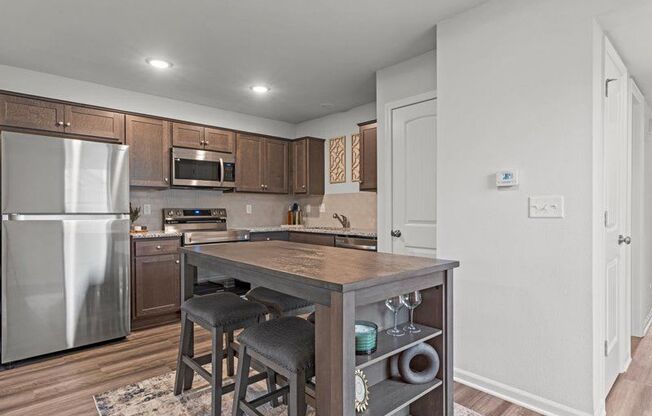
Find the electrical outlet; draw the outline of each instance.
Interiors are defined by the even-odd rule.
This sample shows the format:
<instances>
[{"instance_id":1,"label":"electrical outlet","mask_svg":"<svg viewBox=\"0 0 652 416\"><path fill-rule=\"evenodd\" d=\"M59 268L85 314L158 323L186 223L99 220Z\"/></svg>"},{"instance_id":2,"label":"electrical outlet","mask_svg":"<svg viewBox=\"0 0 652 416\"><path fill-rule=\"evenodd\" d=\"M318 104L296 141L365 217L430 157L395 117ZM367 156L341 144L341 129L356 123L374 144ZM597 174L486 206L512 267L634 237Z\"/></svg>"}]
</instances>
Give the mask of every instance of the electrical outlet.
<instances>
[{"instance_id":1,"label":"electrical outlet","mask_svg":"<svg viewBox=\"0 0 652 416\"><path fill-rule=\"evenodd\" d=\"M321 213L325 213L326 211L326 207L324 203L322 203L321 205L320 203L319 212Z\"/></svg>"},{"instance_id":2,"label":"electrical outlet","mask_svg":"<svg viewBox=\"0 0 652 416\"><path fill-rule=\"evenodd\" d=\"M252 214L252 206L251 204L247 204L246 207L246 213L248 214Z\"/></svg>"},{"instance_id":3,"label":"electrical outlet","mask_svg":"<svg viewBox=\"0 0 652 416\"><path fill-rule=\"evenodd\" d=\"M149 204L144 204L143 207L143 214L146 215L151 215L151 205Z\"/></svg>"},{"instance_id":4,"label":"electrical outlet","mask_svg":"<svg viewBox=\"0 0 652 416\"><path fill-rule=\"evenodd\" d=\"M305 208L305 212L308 213L312 212L311 211L311 207L308 203Z\"/></svg>"}]
</instances>

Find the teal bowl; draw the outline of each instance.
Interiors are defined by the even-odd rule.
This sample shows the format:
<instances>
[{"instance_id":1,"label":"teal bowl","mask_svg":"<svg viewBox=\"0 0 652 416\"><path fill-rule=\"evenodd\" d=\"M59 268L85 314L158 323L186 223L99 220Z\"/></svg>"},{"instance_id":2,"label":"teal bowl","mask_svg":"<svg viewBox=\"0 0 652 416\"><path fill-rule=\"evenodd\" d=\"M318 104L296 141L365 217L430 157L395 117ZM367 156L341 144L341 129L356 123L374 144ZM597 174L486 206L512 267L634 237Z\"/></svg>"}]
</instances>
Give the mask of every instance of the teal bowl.
<instances>
[{"instance_id":1,"label":"teal bowl","mask_svg":"<svg viewBox=\"0 0 652 416\"><path fill-rule=\"evenodd\" d=\"M378 326L372 322L366 321L355 321L355 350L357 355L368 355L374 353L377 348L377 342Z\"/></svg>"}]
</instances>

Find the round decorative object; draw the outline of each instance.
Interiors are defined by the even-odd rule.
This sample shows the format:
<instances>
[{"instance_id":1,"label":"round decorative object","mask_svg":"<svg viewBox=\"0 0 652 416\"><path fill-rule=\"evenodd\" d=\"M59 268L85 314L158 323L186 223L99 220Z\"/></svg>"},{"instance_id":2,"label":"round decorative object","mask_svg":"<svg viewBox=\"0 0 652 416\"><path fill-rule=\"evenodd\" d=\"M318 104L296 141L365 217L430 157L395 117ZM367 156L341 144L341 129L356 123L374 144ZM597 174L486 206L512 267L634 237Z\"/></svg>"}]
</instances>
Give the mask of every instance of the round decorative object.
<instances>
[{"instance_id":1,"label":"round decorative object","mask_svg":"<svg viewBox=\"0 0 652 416\"><path fill-rule=\"evenodd\" d=\"M435 349L430 345L426 343L421 343L403 352L398 360L398 369L404 381L411 384L422 384L430 382L435 379L440 367L440 359ZM417 356L423 356L427 362L426 368L420 372L416 372L411 368L410 363Z\"/></svg>"},{"instance_id":2,"label":"round decorative object","mask_svg":"<svg viewBox=\"0 0 652 416\"><path fill-rule=\"evenodd\" d=\"M355 372L355 406L356 412L363 412L367 410L369 401L369 391L368 382L365 374L361 370L357 369Z\"/></svg>"},{"instance_id":3,"label":"round decorative object","mask_svg":"<svg viewBox=\"0 0 652 416\"><path fill-rule=\"evenodd\" d=\"M377 337L378 329L377 325L372 322L366 321L355 321L355 350L357 355L368 355L374 353L377 348Z\"/></svg>"}]
</instances>

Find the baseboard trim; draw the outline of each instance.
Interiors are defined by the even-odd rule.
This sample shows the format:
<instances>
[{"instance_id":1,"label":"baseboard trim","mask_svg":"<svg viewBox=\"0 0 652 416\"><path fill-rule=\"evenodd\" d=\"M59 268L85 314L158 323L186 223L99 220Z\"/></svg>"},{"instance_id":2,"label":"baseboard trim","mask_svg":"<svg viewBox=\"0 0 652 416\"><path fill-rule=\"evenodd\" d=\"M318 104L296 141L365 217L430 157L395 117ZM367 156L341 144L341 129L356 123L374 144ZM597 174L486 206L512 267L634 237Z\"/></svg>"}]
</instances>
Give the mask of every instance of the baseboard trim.
<instances>
[{"instance_id":1,"label":"baseboard trim","mask_svg":"<svg viewBox=\"0 0 652 416\"><path fill-rule=\"evenodd\" d=\"M644 337L647 335L652 325L652 310L651 310L646 319L646 324L645 322L643 333L641 336Z\"/></svg>"},{"instance_id":2,"label":"baseboard trim","mask_svg":"<svg viewBox=\"0 0 652 416\"><path fill-rule=\"evenodd\" d=\"M595 416L591 414L535 395L524 391L461 369L454 368L454 380L460 383L528 409L546 416Z\"/></svg>"},{"instance_id":3,"label":"baseboard trim","mask_svg":"<svg viewBox=\"0 0 652 416\"><path fill-rule=\"evenodd\" d=\"M621 373L625 373L629 368L632 362L632 358L631 355L630 355L622 369Z\"/></svg>"}]
</instances>

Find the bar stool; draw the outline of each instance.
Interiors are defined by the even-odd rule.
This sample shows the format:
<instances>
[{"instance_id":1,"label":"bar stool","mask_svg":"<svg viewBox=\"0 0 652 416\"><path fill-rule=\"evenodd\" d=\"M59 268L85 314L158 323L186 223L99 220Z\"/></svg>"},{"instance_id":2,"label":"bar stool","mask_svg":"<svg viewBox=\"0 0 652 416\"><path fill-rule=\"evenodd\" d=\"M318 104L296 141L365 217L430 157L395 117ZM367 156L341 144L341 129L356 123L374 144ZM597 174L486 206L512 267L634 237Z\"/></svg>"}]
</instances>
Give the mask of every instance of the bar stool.
<instances>
[{"instance_id":1,"label":"bar stool","mask_svg":"<svg viewBox=\"0 0 652 416\"><path fill-rule=\"evenodd\" d=\"M314 326L307 321L298 317L281 317L245 329L238 337L240 344L238 358L238 366L233 407L233 416L241 416L244 412L248 415L261 415L256 409L267 402L271 402L278 397L289 393L288 406L288 416L304 416L306 412L305 390L309 380L314 376L315 364ZM269 392L251 401L246 400L247 387L250 382L249 372L252 358L277 372L288 380L288 384L280 388Z\"/></svg>"},{"instance_id":2,"label":"bar stool","mask_svg":"<svg viewBox=\"0 0 652 416\"><path fill-rule=\"evenodd\" d=\"M264 287L260 286L252 289L245 295L248 300L260 303L266 306L270 314L274 318L278 318L282 316L296 316L314 311L314 306L311 302Z\"/></svg>"},{"instance_id":3,"label":"bar stool","mask_svg":"<svg viewBox=\"0 0 652 416\"><path fill-rule=\"evenodd\" d=\"M222 377L222 362L226 355L227 365L232 369L233 365L234 346L231 342L234 330L250 327L264 319L267 310L263 305L245 300L232 293L218 293L209 295L192 297L181 305L181 320L182 324L174 390L174 394L178 395L191 388L194 372L209 382L212 390L212 415L217 416L221 415L221 396L235 389L233 383L223 386ZM198 324L211 333L212 343L211 353L194 358L194 324ZM259 381L267 378L267 374L259 373L252 377L251 382ZM212 363L212 372L209 372L201 366L208 363ZM226 336L226 352L223 343L225 334Z\"/></svg>"}]
</instances>

